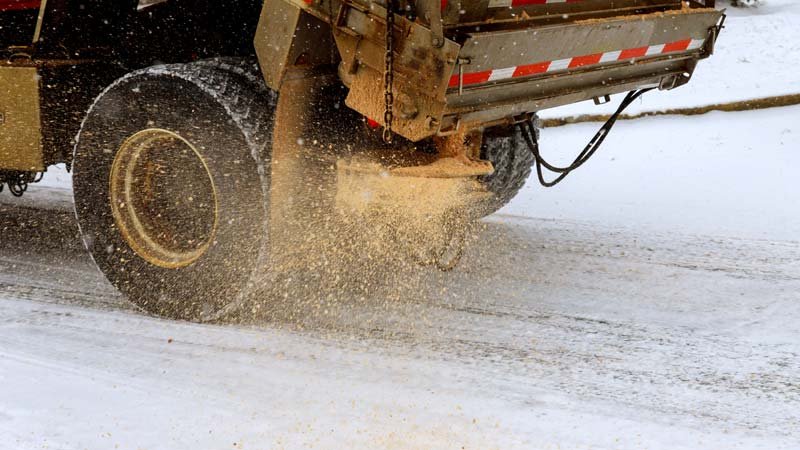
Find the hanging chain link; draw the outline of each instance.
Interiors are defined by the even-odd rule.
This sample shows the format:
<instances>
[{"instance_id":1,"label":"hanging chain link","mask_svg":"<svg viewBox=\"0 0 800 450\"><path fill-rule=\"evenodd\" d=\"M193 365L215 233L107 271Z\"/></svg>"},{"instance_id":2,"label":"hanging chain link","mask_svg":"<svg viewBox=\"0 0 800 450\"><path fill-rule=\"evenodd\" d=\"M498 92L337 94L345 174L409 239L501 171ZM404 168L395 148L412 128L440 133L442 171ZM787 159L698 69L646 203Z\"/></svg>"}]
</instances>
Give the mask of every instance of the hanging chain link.
<instances>
[{"instance_id":1,"label":"hanging chain link","mask_svg":"<svg viewBox=\"0 0 800 450\"><path fill-rule=\"evenodd\" d=\"M392 123L393 121L393 63L394 41L393 37L394 21L394 7L393 0L386 0L386 37L385 68L384 75L385 101L383 140L390 145L393 141Z\"/></svg>"},{"instance_id":2,"label":"hanging chain link","mask_svg":"<svg viewBox=\"0 0 800 450\"><path fill-rule=\"evenodd\" d=\"M13 196L20 197L25 193L30 183L35 183L42 180L43 172L30 172L12 171L0 170L0 192L4 191L4 185L8 186L10 192Z\"/></svg>"}]
</instances>

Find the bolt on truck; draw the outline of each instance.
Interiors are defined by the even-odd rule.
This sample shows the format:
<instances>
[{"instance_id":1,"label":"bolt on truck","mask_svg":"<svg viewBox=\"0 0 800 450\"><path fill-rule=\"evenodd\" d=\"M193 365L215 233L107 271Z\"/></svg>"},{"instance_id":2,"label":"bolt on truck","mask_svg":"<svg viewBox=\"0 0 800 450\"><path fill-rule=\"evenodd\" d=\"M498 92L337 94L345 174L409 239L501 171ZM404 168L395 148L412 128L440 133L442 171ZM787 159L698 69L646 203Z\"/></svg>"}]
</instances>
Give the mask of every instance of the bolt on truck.
<instances>
[{"instance_id":1,"label":"bolt on truck","mask_svg":"<svg viewBox=\"0 0 800 450\"><path fill-rule=\"evenodd\" d=\"M18 197L53 164L64 164L72 172L75 210L83 241L100 270L131 301L148 312L190 320L210 320L253 291L256 278L275 264L279 243L293 242L292 234L313 232L307 205L298 201L292 190L320 191L325 182L333 193L319 200L355 214L365 210L390 210L397 230L416 220L446 228L455 221L474 220L497 210L516 194L534 168L542 184L553 185L590 158L618 118L615 113L568 167L550 165L539 152L536 114L540 110L587 100L606 102L612 94L627 93L618 112L648 90L668 91L689 82L699 60L711 55L725 18L711 0L155 0L0 0L0 188ZM320 154L328 158L321 171L305 170ZM435 250L433 260L448 267L447 252Z\"/></svg>"}]
</instances>

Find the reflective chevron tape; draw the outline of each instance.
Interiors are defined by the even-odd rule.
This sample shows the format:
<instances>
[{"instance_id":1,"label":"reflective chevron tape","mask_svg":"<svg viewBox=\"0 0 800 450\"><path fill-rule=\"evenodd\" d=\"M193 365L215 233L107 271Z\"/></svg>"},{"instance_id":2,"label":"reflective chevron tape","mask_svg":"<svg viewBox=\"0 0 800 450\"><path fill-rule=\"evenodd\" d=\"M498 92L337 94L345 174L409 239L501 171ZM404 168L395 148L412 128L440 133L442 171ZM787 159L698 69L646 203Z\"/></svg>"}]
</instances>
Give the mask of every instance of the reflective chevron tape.
<instances>
[{"instance_id":1,"label":"reflective chevron tape","mask_svg":"<svg viewBox=\"0 0 800 450\"><path fill-rule=\"evenodd\" d=\"M580 56L564 59L540 62L506 68L463 74L463 85L479 84L488 82L573 69L605 63L629 60L644 57L693 50L701 48L705 40L701 39L687 39L669 43ZM458 87L460 77L458 73L450 78L449 87Z\"/></svg>"}]
</instances>

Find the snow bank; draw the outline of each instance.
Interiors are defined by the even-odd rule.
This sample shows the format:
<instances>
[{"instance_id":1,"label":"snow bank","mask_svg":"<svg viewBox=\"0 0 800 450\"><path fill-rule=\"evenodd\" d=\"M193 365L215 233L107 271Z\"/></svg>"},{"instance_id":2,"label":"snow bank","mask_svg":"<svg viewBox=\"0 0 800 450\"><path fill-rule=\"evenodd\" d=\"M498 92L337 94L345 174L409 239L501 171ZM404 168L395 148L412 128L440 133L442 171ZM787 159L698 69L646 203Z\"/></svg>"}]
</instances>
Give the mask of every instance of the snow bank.
<instances>
[{"instance_id":1,"label":"snow bank","mask_svg":"<svg viewBox=\"0 0 800 450\"><path fill-rule=\"evenodd\" d=\"M522 192L499 213L540 218L593 222L619 228L640 227L736 237L783 239L797 241L800 237L800 189L800 106L732 113L717 112L695 117L667 116L620 122L593 159L554 189L541 188L534 174L528 181ZM543 157L565 164L581 149L597 129L597 124L589 123L546 129L542 133Z\"/></svg>"}]
</instances>

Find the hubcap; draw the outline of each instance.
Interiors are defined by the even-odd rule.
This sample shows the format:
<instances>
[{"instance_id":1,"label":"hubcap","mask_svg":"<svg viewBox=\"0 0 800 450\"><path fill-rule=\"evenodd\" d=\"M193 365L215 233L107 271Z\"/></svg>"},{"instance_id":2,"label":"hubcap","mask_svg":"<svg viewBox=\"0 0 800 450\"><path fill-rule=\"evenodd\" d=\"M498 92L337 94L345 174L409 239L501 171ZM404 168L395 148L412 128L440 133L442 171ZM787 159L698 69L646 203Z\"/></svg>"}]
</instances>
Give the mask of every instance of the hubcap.
<instances>
[{"instance_id":1,"label":"hubcap","mask_svg":"<svg viewBox=\"0 0 800 450\"><path fill-rule=\"evenodd\" d=\"M121 145L113 162L110 177L110 198L114 219L124 239L139 256L154 265L166 268L178 268L190 265L203 255L211 245L217 229L218 215L217 195L213 180L204 159L191 143L174 132L162 129L151 128L139 132L130 137Z\"/></svg>"}]
</instances>

